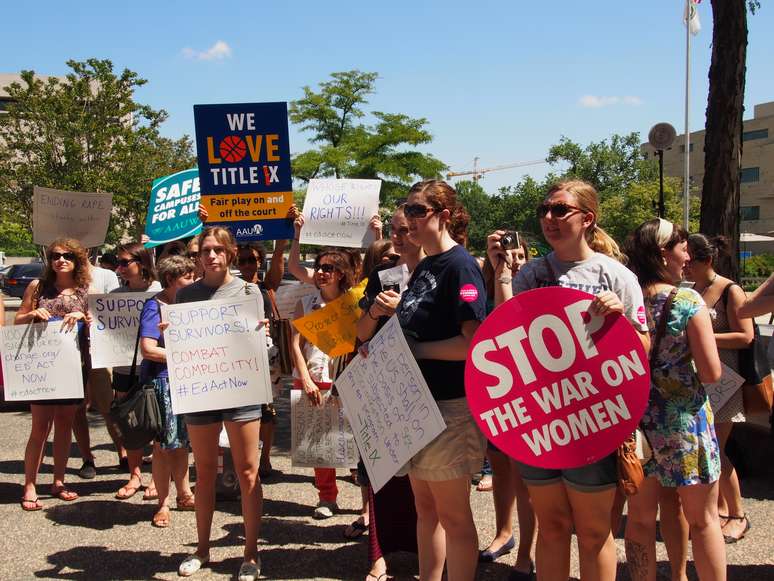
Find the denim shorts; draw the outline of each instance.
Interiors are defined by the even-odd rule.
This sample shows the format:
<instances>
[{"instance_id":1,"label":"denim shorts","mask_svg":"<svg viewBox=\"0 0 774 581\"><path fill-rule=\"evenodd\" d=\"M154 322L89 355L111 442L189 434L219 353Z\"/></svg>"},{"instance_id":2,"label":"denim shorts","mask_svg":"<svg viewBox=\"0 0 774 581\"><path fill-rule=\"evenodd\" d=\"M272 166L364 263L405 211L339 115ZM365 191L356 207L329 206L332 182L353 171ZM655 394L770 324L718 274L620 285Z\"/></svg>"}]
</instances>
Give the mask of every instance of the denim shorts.
<instances>
[{"instance_id":1,"label":"denim shorts","mask_svg":"<svg viewBox=\"0 0 774 581\"><path fill-rule=\"evenodd\" d=\"M244 406L241 407L190 413L184 414L186 425L206 425L224 422L245 422L261 419L261 404L256 405Z\"/></svg>"},{"instance_id":2,"label":"denim shorts","mask_svg":"<svg viewBox=\"0 0 774 581\"><path fill-rule=\"evenodd\" d=\"M531 486L537 486L553 484L563 481L567 486L582 492L596 492L616 487L618 482L617 465L617 458L615 453L591 464L576 468L568 469L549 469L531 466L515 460L517 468L525 483Z\"/></svg>"}]
</instances>

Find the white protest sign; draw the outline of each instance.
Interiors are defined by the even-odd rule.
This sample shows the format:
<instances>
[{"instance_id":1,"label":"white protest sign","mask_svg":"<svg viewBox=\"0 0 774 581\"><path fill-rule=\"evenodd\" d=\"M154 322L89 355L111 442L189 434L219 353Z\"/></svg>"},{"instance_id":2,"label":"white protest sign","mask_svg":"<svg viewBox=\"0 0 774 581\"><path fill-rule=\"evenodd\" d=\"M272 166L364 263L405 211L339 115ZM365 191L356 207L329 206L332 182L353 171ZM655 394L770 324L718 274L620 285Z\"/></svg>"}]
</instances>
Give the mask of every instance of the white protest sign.
<instances>
[{"instance_id":1,"label":"white protest sign","mask_svg":"<svg viewBox=\"0 0 774 581\"><path fill-rule=\"evenodd\" d=\"M392 290L401 295L406 290L410 276L407 265L403 264L391 268L379 271L378 274L380 281L382 291Z\"/></svg>"},{"instance_id":2,"label":"white protest sign","mask_svg":"<svg viewBox=\"0 0 774 581\"><path fill-rule=\"evenodd\" d=\"M90 328L90 349L93 369L131 365L137 336L140 314L144 305L155 293L130 292L130 293L93 294L88 295L88 306L93 318ZM138 349L138 364L143 359Z\"/></svg>"},{"instance_id":3,"label":"white protest sign","mask_svg":"<svg viewBox=\"0 0 774 581\"><path fill-rule=\"evenodd\" d=\"M311 179L309 183L305 199L303 213L305 221L300 237L300 243L320 245L331 245L344 247L365 248L374 240L374 233L368 227L371 218L378 213L381 180L342 179L338 180L324 179Z\"/></svg>"},{"instance_id":4,"label":"white protest sign","mask_svg":"<svg viewBox=\"0 0 774 581\"><path fill-rule=\"evenodd\" d=\"M742 377L731 368L725 364L721 362L722 372L721 377L718 382L710 384L704 384L705 391L709 399L713 412L716 413L724 406L733 395L744 383L744 378Z\"/></svg>"},{"instance_id":5,"label":"white protest sign","mask_svg":"<svg viewBox=\"0 0 774 581\"><path fill-rule=\"evenodd\" d=\"M287 284L279 287L275 292L275 300L281 319L295 319L295 309L299 301L306 296L313 294L318 291L313 285L307 284Z\"/></svg>"},{"instance_id":6,"label":"white protest sign","mask_svg":"<svg viewBox=\"0 0 774 581\"><path fill-rule=\"evenodd\" d=\"M68 237L78 239L84 247L99 247L104 243L107 231L112 208L112 193L88 193L64 191L35 186L33 202L33 240L35 244L47 245L57 238Z\"/></svg>"},{"instance_id":7,"label":"white protest sign","mask_svg":"<svg viewBox=\"0 0 774 581\"><path fill-rule=\"evenodd\" d=\"M339 398L334 397L329 390L322 390L322 406L314 406L301 389L291 389L291 458L293 467L344 468L355 468L359 457L351 427L344 414Z\"/></svg>"},{"instance_id":8,"label":"white protest sign","mask_svg":"<svg viewBox=\"0 0 774 581\"><path fill-rule=\"evenodd\" d=\"M419 368L409 349L396 316L393 316L369 342L367 359L357 355L335 382L374 490L378 492L408 461L441 433L446 426Z\"/></svg>"},{"instance_id":9,"label":"white protest sign","mask_svg":"<svg viewBox=\"0 0 774 581\"><path fill-rule=\"evenodd\" d=\"M1 346L5 399L9 401L32 401L58 399L84 398L81 358L78 342L77 330L63 331L61 320L52 322L0 327Z\"/></svg>"},{"instance_id":10,"label":"white protest sign","mask_svg":"<svg viewBox=\"0 0 774 581\"><path fill-rule=\"evenodd\" d=\"M272 399L265 330L258 304L258 295L242 295L232 298L161 306L162 320L169 323L164 335L173 412L178 414L270 403Z\"/></svg>"}]
</instances>

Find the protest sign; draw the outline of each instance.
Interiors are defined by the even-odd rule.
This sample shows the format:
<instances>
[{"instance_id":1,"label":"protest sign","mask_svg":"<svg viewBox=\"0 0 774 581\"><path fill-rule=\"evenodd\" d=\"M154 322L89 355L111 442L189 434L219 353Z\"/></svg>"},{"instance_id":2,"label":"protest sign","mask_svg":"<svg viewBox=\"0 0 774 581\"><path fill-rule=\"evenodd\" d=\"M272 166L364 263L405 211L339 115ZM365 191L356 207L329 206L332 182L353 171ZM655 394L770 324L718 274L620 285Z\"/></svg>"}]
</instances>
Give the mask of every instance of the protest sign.
<instances>
[{"instance_id":1,"label":"protest sign","mask_svg":"<svg viewBox=\"0 0 774 581\"><path fill-rule=\"evenodd\" d=\"M2 365L5 399L9 401L33 401L78 398L84 398L82 369L77 330L63 331L61 319L44 323L0 327Z\"/></svg>"},{"instance_id":2,"label":"protest sign","mask_svg":"<svg viewBox=\"0 0 774 581\"><path fill-rule=\"evenodd\" d=\"M374 232L368 228L371 218L378 213L381 180L363 179L311 179L309 183L305 199L303 212L305 221L300 237L300 242L305 244L330 245L359 248L366 248L374 239Z\"/></svg>"},{"instance_id":3,"label":"protest sign","mask_svg":"<svg viewBox=\"0 0 774 581\"><path fill-rule=\"evenodd\" d=\"M288 131L287 104L283 102L261 103L194 105L194 112L198 165L202 197L201 202L208 212L207 225L216 224L229 227L239 241L286 239L293 237L293 225L286 217L293 200Z\"/></svg>"},{"instance_id":4,"label":"protest sign","mask_svg":"<svg viewBox=\"0 0 774 581\"><path fill-rule=\"evenodd\" d=\"M743 385L745 380L731 368L725 364L721 362L722 372L721 377L719 381L711 384L704 384L705 391L709 399L712 409L715 414L723 407L739 388Z\"/></svg>"},{"instance_id":5,"label":"protest sign","mask_svg":"<svg viewBox=\"0 0 774 581\"><path fill-rule=\"evenodd\" d=\"M275 299L281 319L293 319L295 316L295 309L298 302L304 297L316 293L317 289L313 285L305 284L286 284L279 287L275 292Z\"/></svg>"},{"instance_id":6,"label":"protest sign","mask_svg":"<svg viewBox=\"0 0 774 581\"><path fill-rule=\"evenodd\" d=\"M498 307L479 327L472 341L466 362L465 383L469 407L480 429L497 448L525 464L546 468L559 469L578 467L594 462L613 452L624 439L633 433L645 409L650 389L649 364L637 332L621 314L590 317L587 311L593 297L579 290L551 287L522 293Z\"/></svg>"},{"instance_id":7,"label":"protest sign","mask_svg":"<svg viewBox=\"0 0 774 581\"><path fill-rule=\"evenodd\" d=\"M388 269L378 271L382 292L392 290L401 295L406 289L410 278L410 274L408 270L408 266L405 263Z\"/></svg>"},{"instance_id":8,"label":"protest sign","mask_svg":"<svg viewBox=\"0 0 774 581\"><path fill-rule=\"evenodd\" d=\"M446 426L421 372L409 349L396 316L393 316L369 342L367 359L358 354L335 381L347 417L350 423L373 488L376 493L416 454L440 434Z\"/></svg>"},{"instance_id":9,"label":"protest sign","mask_svg":"<svg viewBox=\"0 0 774 581\"><path fill-rule=\"evenodd\" d=\"M90 349L92 368L101 368L131 365L137 336L140 314L146 301L155 295L155 293L130 292L126 293L93 294L88 295L88 307L93 318L90 328ZM138 364L143 359L138 349Z\"/></svg>"},{"instance_id":10,"label":"protest sign","mask_svg":"<svg viewBox=\"0 0 774 581\"><path fill-rule=\"evenodd\" d=\"M265 330L256 295L241 295L233 298L169 305L162 305L162 320L169 323L164 336L173 412L177 414L213 410L268 403L272 400Z\"/></svg>"},{"instance_id":11,"label":"protest sign","mask_svg":"<svg viewBox=\"0 0 774 581\"><path fill-rule=\"evenodd\" d=\"M293 467L342 468L356 468L359 457L351 427L345 416L339 398L332 396L330 390L322 390L322 406L314 406L301 389L291 389L291 459Z\"/></svg>"},{"instance_id":12,"label":"protest sign","mask_svg":"<svg viewBox=\"0 0 774 581\"><path fill-rule=\"evenodd\" d=\"M361 315L361 311L358 304L363 295L363 286L351 289L336 299L327 304L323 308L315 310L300 318L293 320L293 324L303 337L331 357L345 355L354 351L356 338L356 324Z\"/></svg>"},{"instance_id":13,"label":"protest sign","mask_svg":"<svg viewBox=\"0 0 774 581\"><path fill-rule=\"evenodd\" d=\"M200 188L198 173L198 169L193 168L155 179L152 186L145 229L145 234L149 237L149 241L145 243L145 247L150 248L176 240L196 235L202 230L202 224L199 218Z\"/></svg>"},{"instance_id":14,"label":"protest sign","mask_svg":"<svg viewBox=\"0 0 774 581\"><path fill-rule=\"evenodd\" d=\"M47 245L57 238L67 237L79 240L83 246L88 248L101 246L105 242L112 206L112 193L88 193L64 191L35 186L33 198L33 240L35 244Z\"/></svg>"}]
</instances>

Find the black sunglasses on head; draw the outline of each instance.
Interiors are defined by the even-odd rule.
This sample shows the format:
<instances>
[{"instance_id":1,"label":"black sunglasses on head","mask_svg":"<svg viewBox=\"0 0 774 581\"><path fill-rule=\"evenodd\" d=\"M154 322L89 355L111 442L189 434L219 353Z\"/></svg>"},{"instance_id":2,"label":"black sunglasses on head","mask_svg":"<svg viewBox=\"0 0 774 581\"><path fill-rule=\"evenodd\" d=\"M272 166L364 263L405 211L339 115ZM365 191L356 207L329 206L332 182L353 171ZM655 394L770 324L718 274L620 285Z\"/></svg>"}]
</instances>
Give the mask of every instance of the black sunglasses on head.
<instances>
[{"instance_id":1,"label":"black sunglasses on head","mask_svg":"<svg viewBox=\"0 0 774 581\"><path fill-rule=\"evenodd\" d=\"M435 208L429 207L422 204L407 204L403 206L404 215L408 218L423 218L429 214L431 214L440 211Z\"/></svg>"},{"instance_id":2,"label":"black sunglasses on head","mask_svg":"<svg viewBox=\"0 0 774 581\"><path fill-rule=\"evenodd\" d=\"M548 203L546 202L539 205L536 210L538 219L544 219L550 211L552 218L562 218L576 211L585 211L580 208L563 202L553 203Z\"/></svg>"},{"instance_id":3,"label":"black sunglasses on head","mask_svg":"<svg viewBox=\"0 0 774 581\"><path fill-rule=\"evenodd\" d=\"M62 258L70 262L74 262L76 259L76 254L72 252L63 252L65 253L57 252L50 252L49 255L49 261L56 261Z\"/></svg>"}]
</instances>

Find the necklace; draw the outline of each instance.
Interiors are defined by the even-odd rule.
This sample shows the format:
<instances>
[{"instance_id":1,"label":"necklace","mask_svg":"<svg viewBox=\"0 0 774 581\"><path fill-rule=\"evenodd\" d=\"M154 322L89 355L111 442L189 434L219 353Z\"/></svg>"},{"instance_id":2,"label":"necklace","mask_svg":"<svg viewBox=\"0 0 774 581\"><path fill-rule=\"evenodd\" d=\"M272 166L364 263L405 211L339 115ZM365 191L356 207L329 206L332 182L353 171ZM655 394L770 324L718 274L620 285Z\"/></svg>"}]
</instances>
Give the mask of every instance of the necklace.
<instances>
[{"instance_id":1,"label":"necklace","mask_svg":"<svg viewBox=\"0 0 774 581\"><path fill-rule=\"evenodd\" d=\"M716 272L709 282L700 293L701 296L704 296L707 291L712 285L715 281L718 276Z\"/></svg>"}]
</instances>

